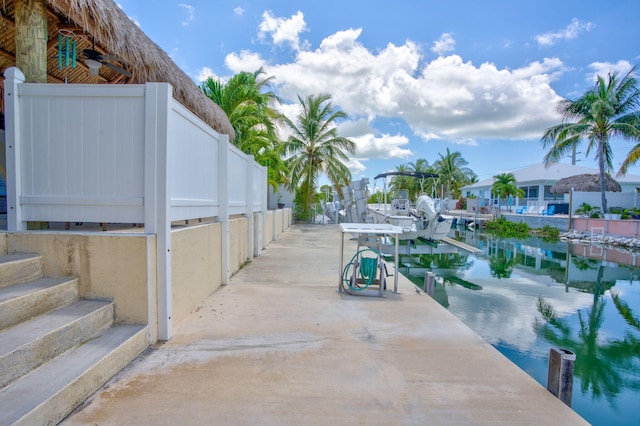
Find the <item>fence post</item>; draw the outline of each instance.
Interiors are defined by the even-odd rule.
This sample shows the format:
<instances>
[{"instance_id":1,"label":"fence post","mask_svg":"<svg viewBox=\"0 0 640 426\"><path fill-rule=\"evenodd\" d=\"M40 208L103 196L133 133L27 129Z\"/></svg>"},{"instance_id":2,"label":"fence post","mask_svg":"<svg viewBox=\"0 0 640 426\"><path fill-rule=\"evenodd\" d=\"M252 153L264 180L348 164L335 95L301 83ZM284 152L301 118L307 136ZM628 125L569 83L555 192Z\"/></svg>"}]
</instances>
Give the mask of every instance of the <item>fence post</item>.
<instances>
[{"instance_id":1,"label":"fence post","mask_svg":"<svg viewBox=\"0 0 640 426\"><path fill-rule=\"evenodd\" d=\"M568 350L551 348L549 354L548 376L547 383L547 389L555 396L568 406L571 407L572 391L574 371L574 363L576 359L576 355L572 352Z\"/></svg>"},{"instance_id":2,"label":"fence post","mask_svg":"<svg viewBox=\"0 0 640 426\"><path fill-rule=\"evenodd\" d=\"M18 88L19 84L24 83L25 77L23 73L16 67L10 67L4 72L5 78L4 86L5 124L6 171L7 209L7 227L9 231L20 231L26 229L26 224L23 220L22 215L22 208L19 201L22 194L21 163L21 147L20 112Z\"/></svg>"},{"instance_id":3,"label":"fence post","mask_svg":"<svg viewBox=\"0 0 640 426\"><path fill-rule=\"evenodd\" d=\"M435 284L435 275L433 272L429 271L425 273L424 284L424 289L427 294L432 297L434 296Z\"/></svg>"},{"instance_id":4,"label":"fence post","mask_svg":"<svg viewBox=\"0 0 640 426\"><path fill-rule=\"evenodd\" d=\"M172 337L172 301L173 297L171 277L171 230L169 182L168 169L168 150L169 114L172 98L172 87L166 83L147 83L145 89L145 181L144 185L145 197L145 232L156 234L156 272L158 299L158 339L167 341Z\"/></svg>"},{"instance_id":5,"label":"fence post","mask_svg":"<svg viewBox=\"0 0 640 426\"><path fill-rule=\"evenodd\" d=\"M254 256L254 236L255 232L254 225L255 227L254 214L254 167L254 155L247 155L246 168L246 213L248 221L248 230L247 234L248 242L248 259L252 260Z\"/></svg>"},{"instance_id":6,"label":"fence post","mask_svg":"<svg viewBox=\"0 0 640 426\"><path fill-rule=\"evenodd\" d=\"M230 145L228 134L220 134L218 168L219 207L219 218L221 222L221 237L222 241L221 254L221 284L226 286L229 282L230 272L230 240L229 217L229 180L228 161Z\"/></svg>"}]
</instances>

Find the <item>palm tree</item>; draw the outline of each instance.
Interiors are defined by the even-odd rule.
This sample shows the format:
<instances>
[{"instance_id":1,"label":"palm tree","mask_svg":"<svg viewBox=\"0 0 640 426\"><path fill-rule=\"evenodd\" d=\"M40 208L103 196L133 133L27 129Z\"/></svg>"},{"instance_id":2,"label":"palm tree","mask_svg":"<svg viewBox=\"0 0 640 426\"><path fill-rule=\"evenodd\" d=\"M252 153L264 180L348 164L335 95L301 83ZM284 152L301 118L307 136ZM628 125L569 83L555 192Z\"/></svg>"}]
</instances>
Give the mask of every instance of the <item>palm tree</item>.
<instances>
[{"instance_id":1,"label":"palm tree","mask_svg":"<svg viewBox=\"0 0 640 426\"><path fill-rule=\"evenodd\" d=\"M583 393L590 391L594 399L603 396L611 402L619 395L622 383L626 382L625 387L640 389L640 381L637 377L625 379L623 371L633 371L640 348L640 340L633 334L627 333L622 340L612 340L602 336L601 330L605 317L605 289L602 282L604 267L599 264L593 294L592 306L585 312L578 310L578 328L576 333L570 323L558 315L553 307L542 298L538 299L537 309L542 316L543 321L536 319L534 326L537 334L554 346L568 349L576 354L575 375L581 379L581 389ZM638 321L629 310L628 305L620 300L618 295L612 295L613 302L620 314L631 326L637 328Z\"/></svg>"},{"instance_id":2,"label":"palm tree","mask_svg":"<svg viewBox=\"0 0 640 426\"><path fill-rule=\"evenodd\" d=\"M596 84L577 100L564 99L558 103L557 108L562 117L562 123L546 130L541 140L543 147L550 149L543 159L546 165L556 162L576 148L585 138L588 142L587 155L593 150L598 161L600 180L602 209L604 213L608 213L605 192L605 173L613 171L612 160L613 154L609 141L611 137L619 137L636 143L621 166L619 174L625 173L628 167L636 162L640 156L640 93L635 76L636 67L634 67L620 80L617 72L609 73L606 80L598 75Z\"/></svg>"},{"instance_id":3,"label":"palm tree","mask_svg":"<svg viewBox=\"0 0 640 426\"><path fill-rule=\"evenodd\" d=\"M462 156L460 152L451 152L448 147L445 155L439 154L439 158L434 164L434 170L439 176L438 183L452 198L456 198L459 194L458 188L470 183L476 178L476 174L470 168L466 167L468 163Z\"/></svg>"},{"instance_id":4,"label":"palm tree","mask_svg":"<svg viewBox=\"0 0 640 426\"><path fill-rule=\"evenodd\" d=\"M434 183L409 176L394 176L390 184L390 189L395 190L407 190L409 194L409 199L414 200L423 192L428 192ZM433 173L433 168L429 166L428 161L425 159L420 158L413 162L401 164L395 167L397 172L420 172Z\"/></svg>"},{"instance_id":5,"label":"palm tree","mask_svg":"<svg viewBox=\"0 0 640 426\"><path fill-rule=\"evenodd\" d=\"M409 194L409 198L413 200L414 194L412 190L413 182L414 178L407 176L394 176L390 183L389 189L393 191L403 190L407 190ZM412 172L413 169L409 163L404 163L396 166L396 172Z\"/></svg>"},{"instance_id":6,"label":"palm tree","mask_svg":"<svg viewBox=\"0 0 640 426\"><path fill-rule=\"evenodd\" d=\"M284 180L286 168L282 157L284 150L277 136L276 124L281 121L281 116L272 105L278 100L274 93L268 90L272 77L259 78L264 72L261 68L253 73L241 72L235 75L224 85L221 81L210 78L201 84L201 89L206 95L220 106L227 115L235 132L234 145L247 154L254 155L256 161L262 165L268 167L268 180L270 185L275 188Z\"/></svg>"},{"instance_id":7,"label":"palm tree","mask_svg":"<svg viewBox=\"0 0 640 426\"><path fill-rule=\"evenodd\" d=\"M513 197L524 197L524 191L516 186L517 182L513 173L504 173L493 176L495 180L492 186L492 191L500 196L503 196L506 200L510 195Z\"/></svg>"},{"instance_id":8,"label":"palm tree","mask_svg":"<svg viewBox=\"0 0 640 426\"><path fill-rule=\"evenodd\" d=\"M308 213L311 208L320 174L325 173L336 190L351 183L351 174L345 163L348 159L347 154L355 154L355 143L348 138L337 136L336 120L347 118L346 113L334 107L329 94L323 94L317 96L311 95L304 99L298 96L302 109L295 122L287 118L283 118L292 131L292 134L285 143L289 173L289 189L300 187L301 203Z\"/></svg>"}]
</instances>

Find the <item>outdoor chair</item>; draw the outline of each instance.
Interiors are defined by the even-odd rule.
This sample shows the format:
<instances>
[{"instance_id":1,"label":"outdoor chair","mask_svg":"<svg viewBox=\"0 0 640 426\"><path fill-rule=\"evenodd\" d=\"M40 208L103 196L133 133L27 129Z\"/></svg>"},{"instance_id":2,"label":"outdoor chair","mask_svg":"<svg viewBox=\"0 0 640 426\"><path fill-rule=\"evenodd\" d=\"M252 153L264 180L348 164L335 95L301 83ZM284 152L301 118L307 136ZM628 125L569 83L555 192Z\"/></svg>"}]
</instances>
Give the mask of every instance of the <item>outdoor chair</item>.
<instances>
[{"instance_id":1,"label":"outdoor chair","mask_svg":"<svg viewBox=\"0 0 640 426\"><path fill-rule=\"evenodd\" d=\"M546 215L550 216L555 214L555 206L553 205L547 209L542 212L542 215Z\"/></svg>"},{"instance_id":2,"label":"outdoor chair","mask_svg":"<svg viewBox=\"0 0 640 426\"><path fill-rule=\"evenodd\" d=\"M526 214L527 212L527 206L523 206L520 208L516 209L516 214Z\"/></svg>"}]
</instances>

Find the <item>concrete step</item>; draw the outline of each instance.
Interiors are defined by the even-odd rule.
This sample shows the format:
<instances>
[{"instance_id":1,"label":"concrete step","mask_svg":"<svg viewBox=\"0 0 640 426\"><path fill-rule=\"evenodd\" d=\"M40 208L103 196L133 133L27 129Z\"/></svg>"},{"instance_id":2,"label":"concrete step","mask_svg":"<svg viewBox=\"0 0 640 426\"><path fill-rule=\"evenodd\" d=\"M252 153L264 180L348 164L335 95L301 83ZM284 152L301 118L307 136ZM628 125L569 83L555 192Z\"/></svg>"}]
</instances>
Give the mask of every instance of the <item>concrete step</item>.
<instances>
[{"instance_id":1,"label":"concrete step","mask_svg":"<svg viewBox=\"0 0 640 426\"><path fill-rule=\"evenodd\" d=\"M0 331L0 388L73 347L91 339L112 325L114 318L114 307L112 302L99 301L79 300L65 307L47 313L4 330Z\"/></svg>"},{"instance_id":2,"label":"concrete step","mask_svg":"<svg viewBox=\"0 0 640 426\"><path fill-rule=\"evenodd\" d=\"M78 280L74 278L41 278L34 281L18 284L0 289L0 330L20 323L52 310L65 306L79 299Z\"/></svg>"},{"instance_id":3,"label":"concrete step","mask_svg":"<svg viewBox=\"0 0 640 426\"><path fill-rule=\"evenodd\" d=\"M0 391L0 425L32 425L57 424L62 420L87 398L128 364L148 346L148 332L146 326L133 326L119 325L111 327L95 338L65 353L18 380Z\"/></svg>"},{"instance_id":4,"label":"concrete step","mask_svg":"<svg viewBox=\"0 0 640 426\"><path fill-rule=\"evenodd\" d=\"M39 278L43 277L43 267L41 255L27 254L18 254L16 255L0 255L0 288L2 288L21 283L35 280Z\"/></svg>"}]
</instances>

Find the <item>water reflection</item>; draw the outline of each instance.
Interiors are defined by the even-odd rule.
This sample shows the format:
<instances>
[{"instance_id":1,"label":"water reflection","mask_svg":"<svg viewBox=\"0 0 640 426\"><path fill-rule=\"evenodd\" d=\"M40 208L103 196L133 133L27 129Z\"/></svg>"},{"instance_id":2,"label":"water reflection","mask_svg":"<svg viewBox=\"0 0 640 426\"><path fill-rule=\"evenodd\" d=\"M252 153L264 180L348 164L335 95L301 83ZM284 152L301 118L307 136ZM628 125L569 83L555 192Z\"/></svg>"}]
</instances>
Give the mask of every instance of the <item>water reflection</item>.
<instances>
[{"instance_id":1,"label":"water reflection","mask_svg":"<svg viewBox=\"0 0 640 426\"><path fill-rule=\"evenodd\" d=\"M575 246L559 242L528 238L523 240L495 238L481 233L458 230L453 237L483 250L482 255L473 255L446 247L413 247L410 254L400 256L400 271L417 285L423 287L425 272L432 271L437 275L434 298L544 386L546 382L547 356L550 347L566 348L576 353L573 408L592 424L640 424L640 414L637 409L640 396L640 270L636 265L636 253L618 252L594 246Z\"/></svg>"},{"instance_id":2,"label":"water reflection","mask_svg":"<svg viewBox=\"0 0 640 426\"><path fill-rule=\"evenodd\" d=\"M576 362L574 374L581 379L581 389L583 393L590 391L595 398L603 396L611 403L615 403L615 397L623 390L625 382L632 388L640 390L640 379L636 377L626 377L625 372L634 366L634 358L640 354L640 340L628 330L623 336L612 339L599 339L599 335L605 319L605 310L606 302L601 284L604 266L598 265L592 306L584 311L578 311L579 327L576 334L568 323L557 315L552 305L540 298L538 302L538 310L544 320L535 324L537 332L547 341L555 346L568 349L575 353L580 362ZM620 297L617 292L611 295L617 310L633 328L639 331L638 320L629 307Z\"/></svg>"}]
</instances>

